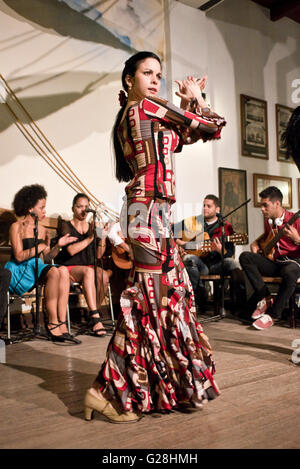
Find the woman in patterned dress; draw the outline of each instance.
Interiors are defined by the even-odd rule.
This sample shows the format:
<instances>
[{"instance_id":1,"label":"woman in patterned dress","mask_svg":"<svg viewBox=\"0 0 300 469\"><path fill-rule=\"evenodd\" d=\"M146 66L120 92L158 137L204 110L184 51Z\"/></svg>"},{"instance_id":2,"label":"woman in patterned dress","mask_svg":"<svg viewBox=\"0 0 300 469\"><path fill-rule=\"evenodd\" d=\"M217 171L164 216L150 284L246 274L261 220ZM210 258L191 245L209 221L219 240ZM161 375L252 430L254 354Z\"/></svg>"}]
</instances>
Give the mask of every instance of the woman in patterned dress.
<instances>
[{"instance_id":1,"label":"woman in patterned dress","mask_svg":"<svg viewBox=\"0 0 300 469\"><path fill-rule=\"evenodd\" d=\"M173 152L180 150L183 143L192 143L200 138L204 141L220 137L221 128L225 125L224 119L208 109L200 93L206 79L197 82L192 76L178 83L179 90L176 94L181 97L181 109L157 96L160 88L161 72L161 63L159 58L151 52L139 52L126 61L122 76L122 84L128 95L120 91L121 109L116 120L113 133L116 162L116 176L119 181L129 182L126 188L127 202L121 216L122 229L131 245L133 256L133 265L126 288L121 295L121 311L115 331L109 343L105 360L94 383L85 396L85 419L90 420L95 409L115 423L128 423L137 421L142 414L154 411L170 411L184 405L199 407L219 394L218 388L213 378L214 366L210 344L200 324L196 319L194 295L187 273L180 258L170 230L170 207L175 201L175 189L172 156Z\"/></svg>"}]
</instances>

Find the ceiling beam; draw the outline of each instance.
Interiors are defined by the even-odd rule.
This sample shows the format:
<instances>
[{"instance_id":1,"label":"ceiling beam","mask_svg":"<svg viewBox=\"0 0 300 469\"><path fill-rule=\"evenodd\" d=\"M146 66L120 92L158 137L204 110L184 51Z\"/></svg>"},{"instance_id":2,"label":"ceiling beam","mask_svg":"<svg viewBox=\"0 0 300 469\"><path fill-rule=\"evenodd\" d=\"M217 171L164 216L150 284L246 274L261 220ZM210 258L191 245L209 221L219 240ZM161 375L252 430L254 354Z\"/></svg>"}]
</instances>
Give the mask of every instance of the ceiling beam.
<instances>
[{"instance_id":1,"label":"ceiling beam","mask_svg":"<svg viewBox=\"0 0 300 469\"><path fill-rule=\"evenodd\" d=\"M270 18L272 21L276 21L286 16L289 16L298 9L299 9L299 0L282 0L281 2L274 5L270 7Z\"/></svg>"}]
</instances>

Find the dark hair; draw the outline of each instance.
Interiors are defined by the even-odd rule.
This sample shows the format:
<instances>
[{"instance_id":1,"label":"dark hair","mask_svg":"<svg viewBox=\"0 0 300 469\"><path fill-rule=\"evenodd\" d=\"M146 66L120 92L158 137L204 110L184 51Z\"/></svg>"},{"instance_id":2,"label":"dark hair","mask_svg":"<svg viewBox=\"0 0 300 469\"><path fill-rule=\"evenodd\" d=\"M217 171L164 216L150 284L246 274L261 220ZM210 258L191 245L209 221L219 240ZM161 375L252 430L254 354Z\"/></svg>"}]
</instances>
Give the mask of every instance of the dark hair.
<instances>
[{"instance_id":1,"label":"dark hair","mask_svg":"<svg viewBox=\"0 0 300 469\"><path fill-rule=\"evenodd\" d=\"M269 198L271 202L280 201L281 204L283 199L283 195L282 193L277 187L273 186L270 186L268 187L259 193L260 198Z\"/></svg>"},{"instance_id":2,"label":"dark hair","mask_svg":"<svg viewBox=\"0 0 300 469\"><path fill-rule=\"evenodd\" d=\"M289 158L290 156L294 159L297 166L300 172L300 106L297 106L292 113L285 132L282 135L281 139L287 149L286 157Z\"/></svg>"},{"instance_id":3,"label":"dark hair","mask_svg":"<svg viewBox=\"0 0 300 469\"><path fill-rule=\"evenodd\" d=\"M16 215L19 216L25 216L28 214L29 210L33 208L40 199L46 199L47 193L44 187L38 184L31 185L25 186L18 191L15 196L12 204Z\"/></svg>"},{"instance_id":4,"label":"dark hair","mask_svg":"<svg viewBox=\"0 0 300 469\"><path fill-rule=\"evenodd\" d=\"M125 108L127 104L127 100L118 113L115 121L112 133L113 140L113 144L115 156L115 173L116 177L119 182L127 182L131 180L133 176L132 171L125 159L122 147L120 141L118 137L118 128ZM127 75L134 77L138 67L140 61L144 60L148 58L155 58L161 65L161 60L155 53L146 51L142 51L137 53L132 56L125 62L125 66L122 73L122 85L125 91L128 92L128 86L125 79Z\"/></svg>"},{"instance_id":5,"label":"dark hair","mask_svg":"<svg viewBox=\"0 0 300 469\"><path fill-rule=\"evenodd\" d=\"M205 196L203 200L208 199L213 201L216 207L220 207L220 199L216 196L212 194L209 194Z\"/></svg>"},{"instance_id":6,"label":"dark hair","mask_svg":"<svg viewBox=\"0 0 300 469\"><path fill-rule=\"evenodd\" d=\"M82 193L78 193L73 199L72 204L72 208L74 207L78 200L78 199L82 198L86 198L89 202L90 201L89 197L86 194Z\"/></svg>"}]
</instances>

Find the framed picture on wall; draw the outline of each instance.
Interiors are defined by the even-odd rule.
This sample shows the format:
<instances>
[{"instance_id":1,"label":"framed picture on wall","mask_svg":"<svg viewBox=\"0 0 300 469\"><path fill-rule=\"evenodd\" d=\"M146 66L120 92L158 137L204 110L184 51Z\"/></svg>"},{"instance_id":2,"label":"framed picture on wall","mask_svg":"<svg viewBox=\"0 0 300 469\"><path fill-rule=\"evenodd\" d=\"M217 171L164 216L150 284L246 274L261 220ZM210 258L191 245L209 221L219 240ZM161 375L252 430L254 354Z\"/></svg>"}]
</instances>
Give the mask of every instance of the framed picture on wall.
<instances>
[{"instance_id":1,"label":"framed picture on wall","mask_svg":"<svg viewBox=\"0 0 300 469\"><path fill-rule=\"evenodd\" d=\"M261 99L254 98L241 94L241 133L242 155L245 156L250 156L254 158L262 158L265 160L269 159L268 132L267 102Z\"/></svg>"},{"instance_id":2,"label":"framed picture on wall","mask_svg":"<svg viewBox=\"0 0 300 469\"><path fill-rule=\"evenodd\" d=\"M219 194L221 205L221 213L232 225L235 232L248 234L248 219L247 204L240 208L227 218L226 215L244 203L247 199L247 184L246 171L228 168L219 167L218 170Z\"/></svg>"},{"instance_id":3,"label":"framed picture on wall","mask_svg":"<svg viewBox=\"0 0 300 469\"><path fill-rule=\"evenodd\" d=\"M269 159L268 148L268 135L267 112L267 102L263 100L251 97L241 94L240 98L241 116L241 143L242 155L256 158Z\"/></svg>"},{"instance_id":4,"label":"framed picture on wall","mask_svg":"<svg viewBox=\"0 0 300 469\"><path fill-rule=\"evenodd\" d=\"M254 205L256 207L260 207L260 200L259 193L266 188L270 186L274 186L278 188L282 192L283 196L283 200L282 205L286 208L292 208L292 178L288 177L274 176L263 174L253 174L253 183Z\"/></svg>"},{"instance_id":5,"label":"framed picture on wall","mask_svg":"<svg viewBox=\"0 0 300 469\"><path fill-rule=\"evenodd\" d=\"M293 111L293 108L292 108L278 104L275 105L276 119L276 128L277 150L277 160L281 162L294 163L292 157L286 158L286 148L283 143L281 139L283 133L286 129L290 118Z\"/></svg>"}]
</instances>

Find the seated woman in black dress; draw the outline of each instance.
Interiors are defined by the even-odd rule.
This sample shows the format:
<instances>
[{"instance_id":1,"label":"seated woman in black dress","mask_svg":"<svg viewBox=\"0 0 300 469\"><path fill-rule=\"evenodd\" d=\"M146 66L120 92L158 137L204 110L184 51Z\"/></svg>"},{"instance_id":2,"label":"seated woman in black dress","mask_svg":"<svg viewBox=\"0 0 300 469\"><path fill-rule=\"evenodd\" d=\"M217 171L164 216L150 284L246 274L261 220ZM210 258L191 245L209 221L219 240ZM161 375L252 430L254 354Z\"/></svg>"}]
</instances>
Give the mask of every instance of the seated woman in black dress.
<instances>
[{"instance_id":1,"label":"seated woman in black dress","mask_svg":"<svg viewBox=\"0 0 300 469\"><path fill-rule=\"evenodd\" d=\"M74 241L64 248L55 260L58 264L66 266L69 272L71 281L78 283L82 285L83 291L89 310L89 330L91 335L101 337L107 334L100 318L100 308L106 293L108 287L109 273L98 266L97 267L97 289L96 291L94 264L94 235L93 222L89 223L86 219L89 206L89 200L88 196L82 193L78 193L74 198L72 204L73 218L69 221L63 221L60 230L60 235L64 235L68 234L73 237ZM105 250L105 237L96 240L97 246L96 258L101 258Z\"/></svg>"},{"instance_id":2,"label":"seated woman in black dress","mask_svg":"<svg viewBox=\"0 0 300 469\"><path fill-rule=\"evenodd\" d=\"M72 339L68 332L66 324L66 316L69 293L69 274L67 268L44 263L41 258L41 254L48 261L56 256L61 248L75 239L68 235L61 237L51 250L49 234L41 222L45 217L47 193L43 186L36 184L23 187L14 197L13 206L16 216L21 218L12 224L9 235L13 253L12 258L5 266L11 273L11 279L9 288L11 292L20 295L33 289L35 285L35 240L34 236L35 220L38 219L38 269L39 283L45 284L45 303L48 319L46 326L47 334L52 341L59 342Z\"/></svg>"}]
</instances>

